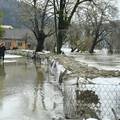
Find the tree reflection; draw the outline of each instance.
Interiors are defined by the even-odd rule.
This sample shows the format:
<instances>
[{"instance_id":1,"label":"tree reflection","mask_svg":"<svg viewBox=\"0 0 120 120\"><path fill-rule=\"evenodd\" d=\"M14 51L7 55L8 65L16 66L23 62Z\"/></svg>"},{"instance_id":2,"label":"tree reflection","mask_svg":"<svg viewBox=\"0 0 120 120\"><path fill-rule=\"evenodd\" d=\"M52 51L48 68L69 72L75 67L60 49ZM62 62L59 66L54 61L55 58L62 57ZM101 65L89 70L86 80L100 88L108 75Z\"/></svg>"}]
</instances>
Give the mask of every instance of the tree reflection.
<instances>
[{"instance_id":1,"label":"tree reflection","mask_svg":"<svg viewBox=\"0 0 120 120\"><path fill-rule=\"evenodd\" d=\"M45 78L44 74L44 70L39 63L38 65L36 64L35 63L36 71L36 79L34 93L34 100L33 107L33 111L35 111L37 106L38 101L39 97L38 99L39 95L41 95L41 99L43 108L46 109L44 101L44 91L43 93L44 89L43 91L43 86Z\"/></svg>"},{"instance_id":2,"label":"tree reflection","mask_svg":"<svg viewBox=\"0 0 120 120\"><path fill-rule=\"evenodd\" d=\"M5 77L5 73L4 64L0 64L0 77L1 79L0 80Z\"/></svg>"},{"instance_id":3,"label":"tree reflection","mask_svg":"<svg viewBox=\"0 0 120 120\"><path fill-rule=\"evenodd\" d=\"M2 96L3 85L5 78L6 73L5 72L4 64L0 64L0 104L1 106L1 101L3 94Z\"/></svg>"}]
</instances>

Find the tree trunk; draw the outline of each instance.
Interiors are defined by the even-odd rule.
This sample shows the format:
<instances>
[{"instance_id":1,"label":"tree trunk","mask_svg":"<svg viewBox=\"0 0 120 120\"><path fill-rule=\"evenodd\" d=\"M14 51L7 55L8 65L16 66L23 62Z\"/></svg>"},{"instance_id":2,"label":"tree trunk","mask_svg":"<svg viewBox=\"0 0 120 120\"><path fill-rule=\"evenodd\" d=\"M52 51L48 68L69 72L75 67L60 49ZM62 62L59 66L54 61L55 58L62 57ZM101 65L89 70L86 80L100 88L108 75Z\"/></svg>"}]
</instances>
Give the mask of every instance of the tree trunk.
<instances>
[{"instance_id":1,"label":"tree trunk","mask_svg":"<svg viewBox=\"0 0 120 120\"><path fill-rule=\"evenodd\" d=\"M62 45L63 41L63 37L64 39L62 31L60 31L59 30L58 35L57 48L57 54L60 54L61 52Z\"/></svg>"},{"instance_id":2,"label":"tree trunk","mask_svg":"<svg viewBox=\"0 0 120 120\"><path fill-rule=\"evenodd\" d=\"M99 25L96 31L95 36L93 40L92 45L89 51L89 53L94 53L94 50L97 44L97 41L99 37L99 28L100 30Z\"/></svg>"},{"instance_id":3,"label":"tree trunk","mask_svg":"<svg viewBox=\"0 0 120 120\"><path fill-rule=\"evenodd\" d=\"M41 52L44 48L44 43L46 36L44 32L42 31L40 31L37 39L37 43L36 52Z\"/></svg>"},{"instance_id":4,"label":"tree trunk","mask_svg":"<svg viewBox=\"0 0 120 120\"><path fill-rule=\"evenodd\" d=\"M57 54L60 54L61 53L61 49L64 37L63 34L64 36L63 32L64 28L65 28L64 23L64 15L65 3L66 5L65 0L60 0L60 8L58 22L58 33L57 46Z\"/></svg>"},{"instance_id":5,"label":"tree trunk","mask_svg":"<svg viewBox=\"0 0 120 120\"><path fill-rule=\"evenodd\" d=\"M94 53L94 51L97 41L96 37L93 41L92 45L89 51L89 53Z\"/></svg>"},{"instance_id":6,"label":"tree trunk","mask_svg":"<svg viewBox=\"0 0 120 120\"><path fill-rule=\"evenodd\" d=\"M78 47L73 48L72 46L71 48L71 52L74 52L77 48Z\"/></svg>"},{"instance_id":7,"label":"tree trunk","mask_svg":"<svg viewBox=\"0 0 120 120\"><path fill-rule=\"evenodd\" d=\"M66 30L68 30L68 28L71 22L71 20L74 14L75 13L78 6L78 5L84 3L82 2L90 1L88 0L84 0L80 2L81 1L77 0L70 14L70 15L69 17L66 11L66 5L67 7L66 3L67 4L66 0L60 0L60 7L58 8L60 8L58 12L59 12L58 23L58 30L57 45L57 54L60 54L61 52L62 45L64 40L66 36ZM55 2L54 0L54 4L55 6Z\"/></svg>"}]
</instances>

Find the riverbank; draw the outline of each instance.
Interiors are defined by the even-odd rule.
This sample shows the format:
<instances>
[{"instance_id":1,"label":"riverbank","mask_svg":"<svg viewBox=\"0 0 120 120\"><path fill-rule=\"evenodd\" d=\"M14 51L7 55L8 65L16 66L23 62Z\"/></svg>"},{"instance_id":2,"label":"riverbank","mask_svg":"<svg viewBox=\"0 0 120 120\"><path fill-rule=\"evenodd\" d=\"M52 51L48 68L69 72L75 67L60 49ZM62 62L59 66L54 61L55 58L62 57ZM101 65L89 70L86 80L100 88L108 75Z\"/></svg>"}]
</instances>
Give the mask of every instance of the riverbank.
<instances>
[{"instance_id":1,"label":"riverbank","mask_svg":"<svg viewBox=\"0 0 120 120\"><path fill-rule=\"evenodd\" d=\"M57 55L44 51L46 52L39 52L36 54L36 58L39 62L42 59L46 59L46 58L50 60L50 62L51 64L53 60L54 61L58 63L59 64L63 65L63 67L67 70L71 72L66 72L69 74L66 74L65 78L68 79L72 77L74 78L75 77L81 77L87 79L87 78L92 79L99 77L120 77L120 71L118 70L100 70L94 67L92 67L75 60L74 57L70 56L62 55ZM7 53L12 54L21 55L27 57L32 58L34 54L34 51L32 50L9 50L11 51L7 51Z\"/></svg>"}]
</instances>

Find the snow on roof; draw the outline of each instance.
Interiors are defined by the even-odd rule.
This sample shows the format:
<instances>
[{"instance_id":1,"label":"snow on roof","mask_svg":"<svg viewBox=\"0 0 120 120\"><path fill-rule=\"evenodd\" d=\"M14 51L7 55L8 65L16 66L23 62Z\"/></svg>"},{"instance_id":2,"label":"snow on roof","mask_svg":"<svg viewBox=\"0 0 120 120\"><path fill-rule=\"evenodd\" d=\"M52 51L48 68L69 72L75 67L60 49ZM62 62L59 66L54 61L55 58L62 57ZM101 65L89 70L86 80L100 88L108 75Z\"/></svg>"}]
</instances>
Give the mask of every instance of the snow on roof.
<instances>
[{"instance_id":1,"label":"snow on roof","mask_svg":"<svg viewBox=\"0 0 120 120\"><path fill-rule=\"evenodd\" d=\"M2 28L8 29L12 29L14 28L10 25L1 25Z\"/></svg>"},{"instance_id":2,"label":"snow on roof","mask_svg":"<svg viewBox=\"0 0 120 120\"><path fill-rule=\"evenodd\" d=\"M7 39L14 39L23 40L21 39L26 38L26 36L30 31L27 29L21 29L15 28L13 29L5 29L5 32L2 38Z\"/></svg>"}]
</instances>

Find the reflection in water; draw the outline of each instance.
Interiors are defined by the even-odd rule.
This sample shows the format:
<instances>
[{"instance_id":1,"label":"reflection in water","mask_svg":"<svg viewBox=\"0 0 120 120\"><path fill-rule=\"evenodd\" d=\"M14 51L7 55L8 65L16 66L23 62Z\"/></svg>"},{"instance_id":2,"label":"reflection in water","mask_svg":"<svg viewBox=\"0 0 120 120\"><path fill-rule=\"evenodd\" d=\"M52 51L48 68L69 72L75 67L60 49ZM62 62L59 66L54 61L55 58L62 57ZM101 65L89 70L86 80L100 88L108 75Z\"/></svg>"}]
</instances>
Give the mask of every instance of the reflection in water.
<instances>
[{"instance_id":1,"label":"reflection in water","mask_svg":"<svg viewBox=\"0 0 120 120\"><path fill-rule=\"evenodd\" d=\"M3 99L2 91L5 77L5 74L6 76L5 71L4 64L0 64L0 107L2 104L2 97Z\"/></svg>"},{"instance_id":2,"label":"reflection in water","mask_svg":"<svg viewBox=\"0 0 120 120\"><path fill-rule=\"evenodd\" d=\"M48 69L49 69L48 64L42 65L41 63L41 65L36 63L35 65L36 67L36 79L34 91L34 100L33 104L32 111L35 112L40 109L39 101L42 107L42 110L46 111L51 117L52 117L59 116L57 117L63 116L63 105L62 107L63 102L63 98L61 92L58 87L51 83L49 80L51 80L52 77L50 75Z\"/></svg>"},{"instance_id":3,"label":"reflection in water","mask_svg":"<svg viewBox=\"0 0 120 120\"><path fill-rule=\"evenodd\" d=\"M5 71L4 64L0 64L0 80L2 80L5 76ZM3 78L2 79L2 77L3 77Z\"/></svg>"},{"instance_id":4,"label":"reflection in water","mask_svg":"<svg viewBox=\"0 0 120 120\"><path fill-rule=\"evenodd\" d=\"M36 70L36 81L34 91L34 97L33 110L31 111L35 111L37 106L37 101L39 98L38 97L40 92L41 98L42 101L41 101L44 109L46 109L45 106L44 99L43 86L45 78L44 75L43 71L44 71L42 67L40 66L42 65L37 65L35 62Z\"/></svg>"},{"instance_id":5,"label":"reflection in water","mask_svg":"<svg viewBox=\"0 0 120 120\"><path fill-rule=\"evenodd\" d=\"M59 115L63 116L62 96L58 89L54 86L56 85L49 83L54 80L52 75L51 76L47 70L48 66L46 62L46 65L45 63L40 65L39 63L33 64L33 61L24 59L25 58L20 58L16 60L16 62L9 63L5 62L4 66L0 65L0 103L2 106L0 105L0 120L51 120L52 116L55 115ZM56 104L54 107L54 103ZM49 80L50 77L50 82Z\"/></svg>"},{"instance_id":6,"label":"reflection in water","mask_svg":"<svg viewBox=\"0 0 120 120\"><path fill-rule=\"evenodd\" d=\"M3 88L3 81L5 78L6 73L5 72L4 64L0 64L0 92Z\"/></svg>"}]
</instances>

